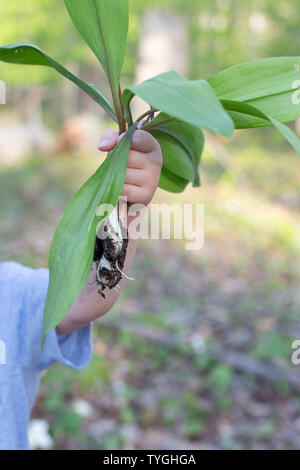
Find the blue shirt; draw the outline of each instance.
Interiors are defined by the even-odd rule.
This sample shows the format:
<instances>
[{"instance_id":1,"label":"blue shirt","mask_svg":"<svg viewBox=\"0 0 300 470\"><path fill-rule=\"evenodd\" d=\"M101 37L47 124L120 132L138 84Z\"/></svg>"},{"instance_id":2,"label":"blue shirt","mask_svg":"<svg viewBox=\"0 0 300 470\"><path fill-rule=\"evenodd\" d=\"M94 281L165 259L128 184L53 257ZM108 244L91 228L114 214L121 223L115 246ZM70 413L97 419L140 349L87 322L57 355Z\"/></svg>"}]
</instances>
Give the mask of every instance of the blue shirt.
<instances>
[{"instance_id":1,"label":"blue shirt","mask_svg":"<svg viewBox=\"0 0 300 470\"><path fill-rule=\"evenodd\" d=\"M58 336L54 329L48 333L43 351L41 351L43 310L48 287L48 270L44 269L34 270L22 266L16 263L8 262L0 264L0 450L23 449L28 449L27 429L31 410L37 393L41 372L55 362L59 362L67 366L77 369L81 369L88 365L92 354L91 325L71 334Z\"/></svg>"}]
</instances>

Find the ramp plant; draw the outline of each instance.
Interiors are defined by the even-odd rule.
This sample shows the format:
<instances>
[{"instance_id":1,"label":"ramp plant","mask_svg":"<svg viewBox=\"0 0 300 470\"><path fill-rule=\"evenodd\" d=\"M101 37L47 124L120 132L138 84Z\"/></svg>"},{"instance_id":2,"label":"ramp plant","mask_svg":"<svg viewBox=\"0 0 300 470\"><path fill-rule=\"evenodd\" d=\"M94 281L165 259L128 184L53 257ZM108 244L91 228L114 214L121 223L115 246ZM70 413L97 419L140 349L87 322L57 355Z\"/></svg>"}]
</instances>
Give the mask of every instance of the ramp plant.
<instances>
[{"instance_id":1,"label":"ramp plant","mask_svg":"<svg viewBox=\"0 0 300 470\"><path fill-rule=\"evenodd\" d=\"M199 186L199 167L204 144L203 129L230 138L235 130L268 126L275 126L296 150L300 154L300 140L285 123L300 117L300 57L283 57L263 59L236 65L221 72L206 80L202 79L190 81L173 71L166 72L123 90L120 83L121 72L126 50L129 17L127 0L65 0L65 5L74 24L83 39L94 53L104 70L111 92L111 101L107 100L96 86L85 82L57 62L38 47L27 43L16 43L0 47L0 60L8 63L46 66L52 68L79 87L104 109L111 119L117 123L120 131L124 136L91 178L81 187L70 203L55 232L49 256L50 281L44 314L44 335L59 323L75 301L89 278L95 254L98 265L97 277L102 289L113 286L103 281L103 249L95 249L96 229L106 218L97 208L101 203L116 206L124 184L128 155L133 134L137 127L150 132L160 143L163 154L163 165L159 187L172 192L182 192L190 181L195 186ZM146 102L144 115L133 120L131 103L136 94ZM119 245L119 249L124 259L124 246ZM120 233L115 225L115 233Z\"/></svg>"}]
</instances>

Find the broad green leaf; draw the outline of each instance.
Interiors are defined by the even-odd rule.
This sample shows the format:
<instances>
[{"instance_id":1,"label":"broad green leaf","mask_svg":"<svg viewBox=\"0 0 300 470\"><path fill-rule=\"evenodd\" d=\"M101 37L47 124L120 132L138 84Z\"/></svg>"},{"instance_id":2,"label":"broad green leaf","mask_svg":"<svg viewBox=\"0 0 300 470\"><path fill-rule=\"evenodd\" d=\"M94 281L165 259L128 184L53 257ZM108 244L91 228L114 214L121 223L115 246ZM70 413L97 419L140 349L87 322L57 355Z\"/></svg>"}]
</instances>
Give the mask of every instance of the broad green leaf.
<instances>
[{"instance_id":1,"label":"broad green leaf","mask_svg":"<svg viewBox=\"0 0 300 470\"><path fill-rule=\"evenodd\" d=\"M92 267L94 244L96 236L96 227L101 219L95 213L97 207L101 204L107 204L116 205L122 190L125 178L129 150L133 133L136 127L134 124L127 132L116 147L107 157L104 162L95 173L81 188L74 197L68 207L56 230L51 247L49 260L50 276L49 288L45 306L43 327L45 334L59 324L83 289L89 277Z\"/></svg>"},{"instance_id":2,"label":"broad green leaf","mask_svg":"<svg viewBox=\"0 0 300 470\"><path fill-rule=\"evenodd\" d=\"M270 116L281 122L288 122L300 117L300 74L297 66L300 61L300 57L279 57L275 58L262 59L248 62L231 67L209 78L208 81L214 90L219 99L234 100L246 102L254 106ZM253 116L250 120L248 127L260 127L267 124Z\"/></svg>"},{"instance_id":3,"label":"broad green leaf","mask_svg":"<svg viewBox=\"0 0 300 470\"><path fill-rule=\"evenodd\" d=\"M233 122L223 108L208 82L204 80L189 81L184 78L175 72L171 71L156 76L136 86L128 87L131 92L139 96L154 108L160 110L169 115L197 127L201 127L227 137L231 137L234 130Z\"/></svg>"},{"instance_id":4,"label":"broad green leaf","mask_svg":"<svg viewBox=\"0 0 300 470\"><path fill-rule=\"evenodd\" d=\"M272 117L262 112L262 111L247 103L231 100L222 100L223 105L229 112L232 116L237 128L241 128L240 126L245 124L245 119L248 119L248 117L255 117L261 120L268 122L276 127L279 131L300 155L300 140L296 134L287 126L281 123Z\"/></svg>"},{"instance_id":5,"label":"broad green leaf","mask_svg":"<svg viewBox=\"0 0 300 470\"><path fill-rule=\"evenodd\" d=\"M166 133L162 132L158 130L152 130L151 133L159 143L162 151L163 157L163 166L168 170L184 179L189 181L193 181L194 177L194 169L193 164L184 146L176 139L172 136Z\"/></svg>"},{"instance_id":6,"label":"broad green leaf","mask_svg":"<svg viewBox=\"0 0 300 470\"><path fill-rule=\"evenodd\" d=\"M110 104L95 86L86 83L46 54L38 47L30 44L22 43L16 43L0 47L0 60L9 63L18 64L33 65L48 66L52 67L61 74L73 82L84 91L99 104L100 104L105 111L116 121L117 121L116 115Z\"/></svg>"},{"instance_id":7,"label":"broad green leaf","mask_svg":"<svg viewBox=\"0 0 300 470\"><path fill-rule=\"evenodd\" d=\"M66 7L75 26L83 38L99 60L102 65L113 90L118 90L121 70L123 63L126 50L129 17L128 8L128 0L65 0Z\"/></svg>"},{"instance_id":8,"label":"broad green leaf","mask_svg":"<svg viewBox=\"0 0 300 470\"><path fill-rule=\"evenodd\" d=\"M161 172L161 174L159 183L159 187L167 191L175 193L180 193L184 191L189 182L189 181L186 180L168 170L164 165Z\"/></svg>"},{"instance_id":9,"label":"broad green leaf","mask_svg":"<svg viewBox=\"0 0 300 470\"><path fill-rule=\"evenodd\" d=\"M194 126L170 117L164 113L161 113L147 124L143 126L143 129L148 130L151 134L154 131L164 133L172 137L181 144L184 149L191 160L194 170L193 186L195 187L200 186L199 171L199 167L204 145L204 136L202 130ZM173 164L175 167L175 162Z\"/></svg>"}]
</instances>

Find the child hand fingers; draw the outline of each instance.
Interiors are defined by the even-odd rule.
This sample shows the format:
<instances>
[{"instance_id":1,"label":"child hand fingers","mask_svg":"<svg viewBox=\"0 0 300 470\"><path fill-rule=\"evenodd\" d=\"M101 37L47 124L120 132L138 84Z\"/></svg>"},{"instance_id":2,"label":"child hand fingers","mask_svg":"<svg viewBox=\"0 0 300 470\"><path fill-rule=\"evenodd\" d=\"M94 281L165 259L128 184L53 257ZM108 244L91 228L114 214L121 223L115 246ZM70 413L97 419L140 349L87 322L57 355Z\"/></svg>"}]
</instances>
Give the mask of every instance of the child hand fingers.
<instances>
[{"instance_id":1,"label":"child hand fingers","mask_svg":"<svg viewBox=\"0 0 300 470\"><path fill-rule=\"evenodd\" d=\"M138 186L142 186L146 183L147 179L147 173L145 170L141 169L131 168L127 168L125 182L125 184L128 184Z\"/></svg>"},{"instance_id":2,"label":"child hand fingers","mask_svg":"<svg viewBox=\"0 0 300 470\"><path fill-rule=\"evenodd\" d=\"M141 130L138 130L134 132L131 144L131 148L134 150L144 153L149 153L157 151L159 146L158 142L156 140L149 132Z\"/></svg>"},{"instance_id":3,"label":"child hand fingers","mask_svg":"<svg viewBox=\"0 0 300 470\"><path fill-rule=\"evenodd\" d=\"M161 151L157 152L152 152L147 154L139 152L140 151L130 150L130 151L128 159L128 168L146 169L150 170L153 166L154 164L160 170L162 166L162 158Z\"/></svg>"},{"instance_id":4,"label":"child hand fingers","mask_svg":"<svg viewBox=\"0 0 300 470\"><path fill-rule=\"evenodd\" d=\"M148 165L147 164L147 157L143 154L134 150L130 150L128 160L128 168L142 169L146 169Z\"/></svg>"},{"instance_id":5,"label":"child hand fingers","mask_svg":"<svg viewBox=\"0 0 300 470\"><path fill-rule=\"evenodd\" d=\"M148 153L154 150L156 145L156 141L148 132L139 130L135 131L131 144L131 149L144 153ZM110 146L115 146L123 137L125 133L119 135L118 131L110 129L103 132L98 148L102 150L102 148L106 150Z\"/></svg>"},{"instance_id":6,"label":"child hand fingers","mask_svg":"<svg viewBox=\"0 0 300 470\"><path fill-rule=\"evenodd\" d=\"M104 131L101 137L100 142L98 146L99 150L104 151L109 151L113 149L116 145L118 143L119 135L118 130L114 130L110 129Z\"/></svg>"},{"instance_id":7,"label":"child hand fingers","mask_svg":"<svg viewBox=\"0 0 300 470\"><path fill-rule=\"evenodd\" d=\"M151 200L153 196L153 192L148 188L147 188L136 186L129 184L124 184L122 195L126 197L129 203L136 203L141 204L148 205Z\"/></svg>"}]
</instances>

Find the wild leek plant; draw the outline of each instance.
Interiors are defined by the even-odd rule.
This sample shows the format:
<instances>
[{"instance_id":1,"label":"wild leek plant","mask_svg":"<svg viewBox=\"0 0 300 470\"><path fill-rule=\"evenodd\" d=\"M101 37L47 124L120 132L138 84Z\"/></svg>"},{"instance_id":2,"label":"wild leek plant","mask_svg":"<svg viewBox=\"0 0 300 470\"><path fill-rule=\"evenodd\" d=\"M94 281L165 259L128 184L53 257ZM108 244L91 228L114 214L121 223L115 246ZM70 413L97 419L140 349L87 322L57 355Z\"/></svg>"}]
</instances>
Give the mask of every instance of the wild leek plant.
<instances>
[{"instance_id":1,"label":"wild leek plant","mask_svg":"<svg viewBox=\"0 0 300 470\"><path fill-rule=\"evenodd\" d=\"M53 239L49 257L50 281L44 314L44 334L59 323L75 301L89 278L94 258L95 249L96 229L106 217L96 209L103 203L116 207L123 187L132 135L137 127L150 132L160 143L163 154L163 165L159 187L172 192L182 192L189 182L199 187L199 166L204 145L202 128L228 138L233 135L234 129L254 128L272 125L276 127L296 150L300 154L300 140L285 123L300 117L300 74L299 69L300 57L284 57L263 59L236 65L221 72L206 80L201 79L190 81L173 71L163 73L135 86L122 90L120 83L121 71L125 55L129 21L128 0L65 0L65 5L76 28L98 59L103 68L110 87L112 102L108 101L94 85L85 82L50 57L36 46L24 43L12 44L0 47L0 60L10 63L49 66L73 82L98 103L119 126L119 130L124 136L91 178L85 183L73 198L59 224ZM136 94L150 105L138 119L133 120L131 102ZM96 258L101 267L101 254ZM104 273L98 270L99 278Z\"/></svg>"}]
</instances>

